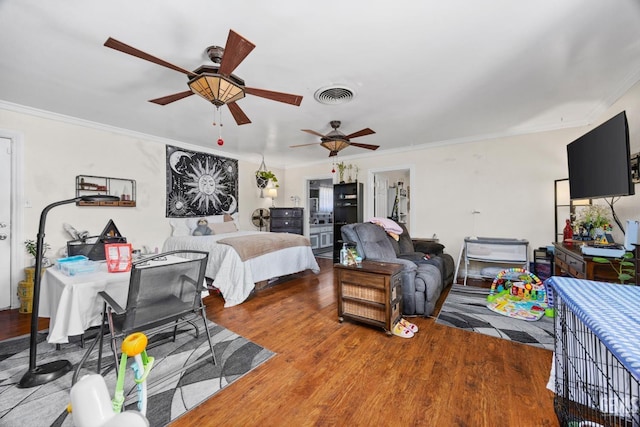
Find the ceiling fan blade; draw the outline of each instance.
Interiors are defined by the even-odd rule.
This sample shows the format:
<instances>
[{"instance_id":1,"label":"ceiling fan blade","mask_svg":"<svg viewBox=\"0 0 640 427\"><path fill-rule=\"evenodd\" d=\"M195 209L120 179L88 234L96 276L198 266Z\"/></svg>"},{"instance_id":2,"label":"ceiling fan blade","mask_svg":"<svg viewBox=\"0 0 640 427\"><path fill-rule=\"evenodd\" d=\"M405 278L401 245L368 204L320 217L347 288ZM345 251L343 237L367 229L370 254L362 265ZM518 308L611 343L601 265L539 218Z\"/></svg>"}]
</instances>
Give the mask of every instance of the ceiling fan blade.
<instances>
[{"instance_id":1,"label":"ceiling fan blade","mask_svg":"<svg viewBox=\"0 0 640 427\"><path fill-rule=\"evenodd\" d=\"M379 145L364 144L358 143L350 142L350 145L371 150L375 150L379 148Z\"/></svg>"},{"instance_id":2,"label":"ceiling fan blade","mask_svg":"<svg viewBox=\"0 0 640 427\"><path fill-rule=\"evenodd\" d=\"M155 103L159 105L166 105L192 95L195 93L193 92L189 90L190 91L186 91L154 99L148 101L154 103Z\"/></svg>"},{"instance_id":3,"label":"ceiling fan blade","mask_svg":"<svg viewBox=\"0 0 640 427\"><path fill-rule=\"evenodd\" d=\"M347 137L345 138L349 139L372 134L375 134L375 131L374 131L369 128L366 128L351 134L345 136Z\"/></svg>"},{"instance_id":4,"label":"ceiling fan blade","mask_svg":"<svg viewBox=\"0 0 640 427\"><path fill-rule=\"evenodd\" d=\"M197 75L190 71L177 66L128 45L110 37L109 37L104 44L104 46L117 50L122 52L157 64L191 76Z\"/></svg>"},{"instance_id":5,"label":"ceiling fan blade","mask_svg":"<svg viewBox=\"0 0 640 427\"><path fill-rule=\"evenodd\" d=\"M308 143L306 144L290 145L289 148L294 148L313 145L318 145L321 143Z\"/></svg>"},{"instance_id":6,"label":"ceiling fan blade","mask_svg":"<svg viewBox=\"0 0 640 427\"><path fill-rule=\"evenodd\" d=\"M320 133L313 130L307 129L302 129L303 132L306 132L320 137L325 138L326 136Z\"/></svg>"},{"instance_id":7,"label":"ceiling fan blade","mask_svg":"<svg viewBox=\"0 0 640 427\"><path fill-rule=\"evenodd\" d=\"M279 92L272 91L261 89L245 87L245 92L252 95L276 101L280 102L294 105L299 106L301 102L303 97L299 95L290 94Z\"/></svg>"},{"instance_id":8,"label":"ceiling fan blade","mask_svg":"<svg viewBox=\"0 0 640 427\"><path fill-rule=\"evenodd\" d=\"M235 69L256 46L252 43L232 30L230 30L218 72L223 75L230 75Z\"/></svg>"},{"instance_id":9,"label":"ceiling fan blade","mask_svg":"<svg viewBox=\"0 0 640 427\"><path fill-rule=\"evenodd\" d=\"M251 121L237 104L236 102L232 102L227 104L232 115L238 125L248 124L252 122Z\"/></svg>"}]
</instances>

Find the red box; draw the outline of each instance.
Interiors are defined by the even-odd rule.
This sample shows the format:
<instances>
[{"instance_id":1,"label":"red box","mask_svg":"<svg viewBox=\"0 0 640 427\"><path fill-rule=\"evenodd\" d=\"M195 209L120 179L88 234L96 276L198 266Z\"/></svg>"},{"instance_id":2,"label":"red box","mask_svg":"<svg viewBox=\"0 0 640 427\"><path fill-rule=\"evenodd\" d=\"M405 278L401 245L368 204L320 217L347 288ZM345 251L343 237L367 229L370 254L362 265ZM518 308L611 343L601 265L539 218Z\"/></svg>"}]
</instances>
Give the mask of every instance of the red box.
<instances>
[{"instance_id":1,"label":"red box","mask_svg":"<svg viewBox=\"0 0 640 427\"><path fill-rule=\"evenodd\" d=\"M116 272L127 272L131 270L132 262L132 245L129 243L118 243L114 244L104 244L105 256L109 273Z\"/></svg>"}]
</instances>

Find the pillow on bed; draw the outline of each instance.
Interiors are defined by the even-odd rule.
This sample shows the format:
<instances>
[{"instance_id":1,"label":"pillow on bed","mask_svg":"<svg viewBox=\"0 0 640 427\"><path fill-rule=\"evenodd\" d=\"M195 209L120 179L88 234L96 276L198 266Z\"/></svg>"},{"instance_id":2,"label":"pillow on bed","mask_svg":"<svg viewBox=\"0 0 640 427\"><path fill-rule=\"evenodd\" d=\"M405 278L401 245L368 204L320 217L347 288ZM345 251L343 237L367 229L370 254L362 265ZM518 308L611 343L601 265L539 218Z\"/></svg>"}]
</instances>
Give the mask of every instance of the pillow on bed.
<instances>
[{"instance_id":1,"label":"pillow on bed","mask_svg":"<svg viewBox=\"0 0 640 427\"><path fill-rule=\"evenodd\" d=\"M198 227L198 223L201 219L205 219L209 224L218 223L222 223L224 220L224 215L215 215L213 216L201 217L185 218L185 222L190 231L189 235L192 235L194 230Z\"/></svg>"},{"instance_id":2,"label":"pillow on bed","mask_svg":"<svg viewBox=\"0 0 640 427\"><path fill-rule=\"evenodd\" d=\"M209 224L209 227L213 233L214 234L221 234L230 233L238 231L236 224L232 221L228 221L226 222Z\"/></svg>"},{"instance_id":3,"label":"pillow on bed","mask_svg":"<svg viewBox=\"0 0 640 427\"><path fill-rule=\"evenodd\" d=\"M191 231L188 227L186 223L183 219L171 219L170 224L172 228L172 232L171 235L176 237L181 236L191 236Z\"/></svg>"},{"instance_id":4,"label":"pillow on bed","mask_svg":"<svg viewBox=\"0 0 640 427\"><path fill-rule=\"evenodd\" d=\"M222 223L225 219L225 215L217 215L213 216L204 217L184 218L173 218L169 221L172 228L172 236L192 236L194 232L198 225L198 221L203 218L206 219L209 224L216 223Z\"/></svg>"}]
</instances>

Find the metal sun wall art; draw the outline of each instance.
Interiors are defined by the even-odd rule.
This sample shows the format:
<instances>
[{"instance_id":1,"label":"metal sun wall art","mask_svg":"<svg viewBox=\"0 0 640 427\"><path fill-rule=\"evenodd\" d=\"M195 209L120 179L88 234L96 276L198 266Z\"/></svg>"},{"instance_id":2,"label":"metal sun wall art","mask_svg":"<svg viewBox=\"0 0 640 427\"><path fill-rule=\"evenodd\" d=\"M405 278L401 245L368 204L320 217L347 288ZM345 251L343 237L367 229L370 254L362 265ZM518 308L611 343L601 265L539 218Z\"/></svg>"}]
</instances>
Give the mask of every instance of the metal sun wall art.
<instances>
[{"instance_id":1,"label":"metal sun wall art","mask_svg":"<svg viewBox=\"0 0 640 427\"><path fill-rule=\"evenodd\" d=\"M227 214L231 215L238 211L238 160L188 150L178 147L166 145L166 169L167 173L166 190L166 216L175 218L205 216Z\"/></svg>"}]
</instances>

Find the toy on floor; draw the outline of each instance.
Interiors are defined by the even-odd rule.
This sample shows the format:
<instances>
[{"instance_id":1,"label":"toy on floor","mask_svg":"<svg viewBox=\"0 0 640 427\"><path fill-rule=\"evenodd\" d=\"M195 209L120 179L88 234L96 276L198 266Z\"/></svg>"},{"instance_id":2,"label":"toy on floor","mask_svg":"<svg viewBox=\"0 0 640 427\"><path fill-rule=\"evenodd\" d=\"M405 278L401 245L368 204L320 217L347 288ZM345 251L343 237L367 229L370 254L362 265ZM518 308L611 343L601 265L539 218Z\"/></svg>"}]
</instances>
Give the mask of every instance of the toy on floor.
<instances>
[{"instance_id":1,"label":"toy on floor","mask_svg":"<svg viewBox=\"0 0 640 427\"><path fill-rule=\"evenodd\" d=\"M122 354L114 398L110 399L106 384L103 377L97 374L83 376L71 389L71 404L68 409L72 412L75 425L81 427L114 427L119 426L148 427L149 425L146 415L147 392L146 385L146 379L155 359L146 355L147 337L141 333L133 333L125 338L122 344ZM138 411L122 411L124 400L124 381L127 365L127 357L134 357L135 363L132 364L138 391Z\"/></svg>"},{"instance_id":2,"label":"toy on floor","mask_svg":"<svg viewBox=\"0 0 640 427\"><path fill-rule=\"evenodd\" d=\"M490 293L487 297L487 308L498 313L510 317L530 321L535 321L540 319L548 310L547 293L544 285L536 275L522 268L509 268L499 272L492 283Z\"/></svg>"}]
</instances>

